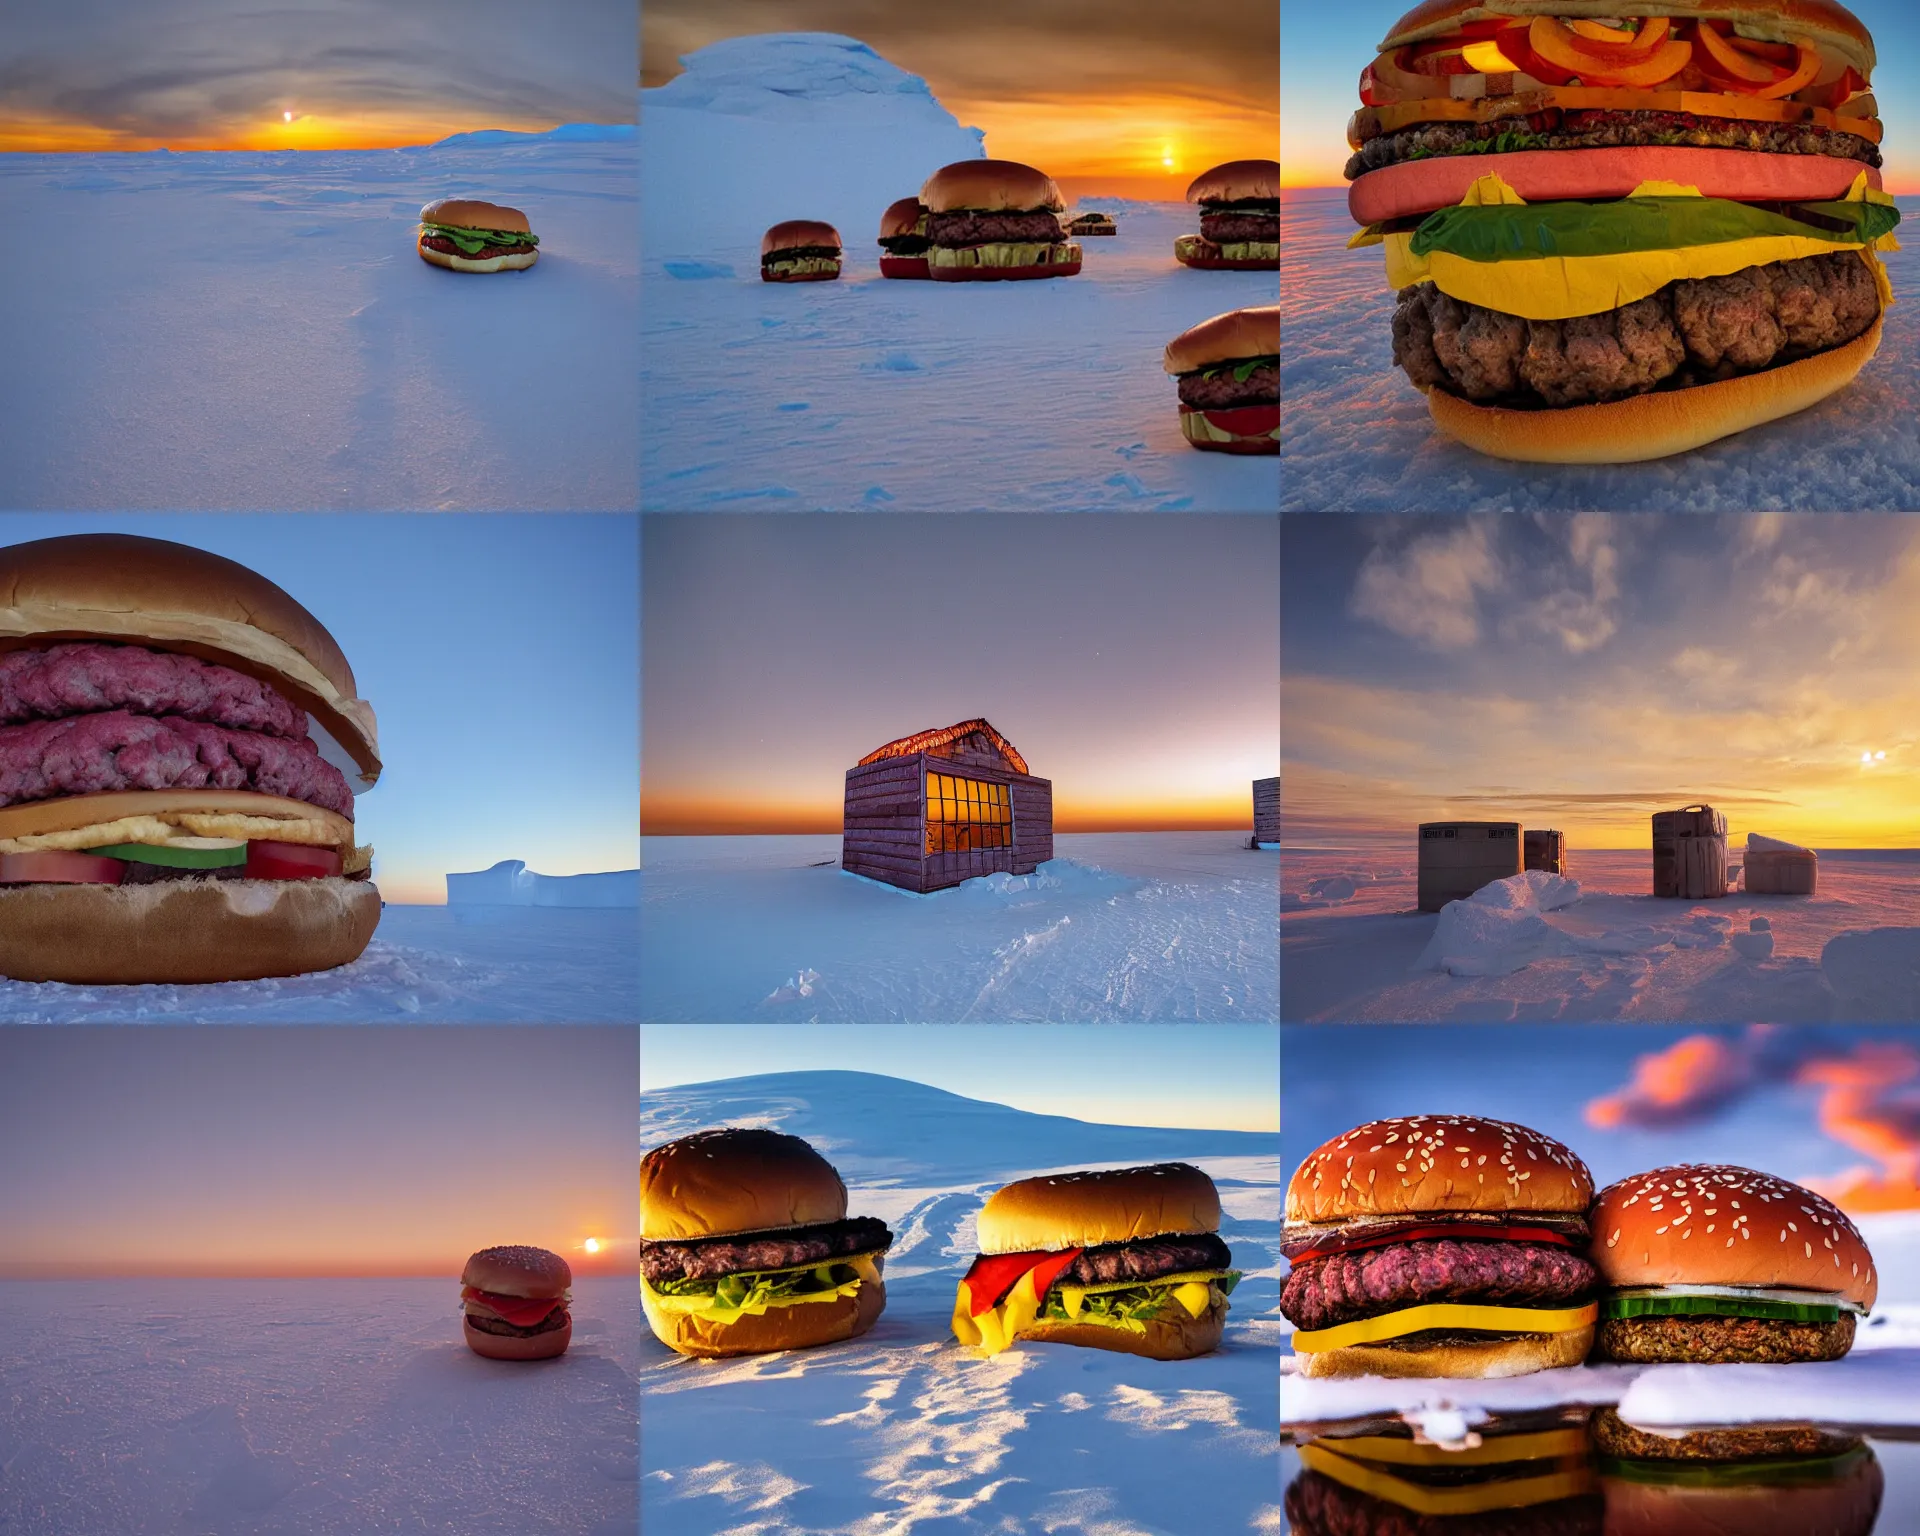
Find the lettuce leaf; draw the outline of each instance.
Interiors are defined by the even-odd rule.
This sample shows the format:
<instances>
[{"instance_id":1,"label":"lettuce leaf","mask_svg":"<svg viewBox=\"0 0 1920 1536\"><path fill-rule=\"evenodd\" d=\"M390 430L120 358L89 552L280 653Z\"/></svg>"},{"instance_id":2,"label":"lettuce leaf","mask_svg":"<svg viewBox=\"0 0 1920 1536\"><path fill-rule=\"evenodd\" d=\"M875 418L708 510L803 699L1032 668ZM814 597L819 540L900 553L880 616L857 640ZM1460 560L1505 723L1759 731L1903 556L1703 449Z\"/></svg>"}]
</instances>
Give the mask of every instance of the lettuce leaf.
<instances>
[{"instance_id":1,"label":"lettuce leaf","mask_svg":"<svg viewBox=\"0 0 1920 1536\"><path fill-rule=\"evenodd\" d=\"M1814 223L1745 202L1693 196L1635 196L1594 202L1572 200L1481 206L1458 204L1436 212L1421 223L1410 241L1414 256L1443 252L1468 261L1491 263L1533 259L1590 257L1705 246L1769 236L1791 236L1840 246L1869 244L1891 232L1901 219L1897 208L1873 202L1811 202L1797 205Z\"/></svg>"},{"instance_id":2,"label":"lettuce leaf","mask_svg":"<svg viewBox=\"0 0 1920 1536\"><path fill-rule=\"evenodd\" d=\"M1204 378L1216 378L1230 373L1236 382L1245 383L1253 372L1263 367L1278 368L1279 361L1277 354L1225 361L1196 371Z\"/></svg>"},{"instance_id":3,"label":"lettuce leaf","mask_svg":"<svg viewBox=\"0 0 1920 1536\"><path fill-rule=\"evenodd\" d=\"M1089 1322L1121 1327L1144 1333L1146 1321L1167 1307L1179 1305L1174 1296L1175 1284L1150 1282L1124 1288L1087 1292L1082 1298L1078 1316L1070 1314L1060 1287L1051 1288L1040 1311L1040 1317L1057 1321ZM1241 1279L1240 1272L1229 1271L1212 1279L1209 1283L1224 1295L1230 1295Z\"/></svg>"},{"instance_id":4,"label":"lettuce leaf","mask_svg":"<svg viewBox=\"0 0 1920 1536\"><path fill-rule=\"evenodd\" d=\"M499 247L538 247L538 238L530 233L507 231L482 231L422 221L423 232L449 239L466 255L473 255L488 245Z\"/></svg>"}]
</instances>

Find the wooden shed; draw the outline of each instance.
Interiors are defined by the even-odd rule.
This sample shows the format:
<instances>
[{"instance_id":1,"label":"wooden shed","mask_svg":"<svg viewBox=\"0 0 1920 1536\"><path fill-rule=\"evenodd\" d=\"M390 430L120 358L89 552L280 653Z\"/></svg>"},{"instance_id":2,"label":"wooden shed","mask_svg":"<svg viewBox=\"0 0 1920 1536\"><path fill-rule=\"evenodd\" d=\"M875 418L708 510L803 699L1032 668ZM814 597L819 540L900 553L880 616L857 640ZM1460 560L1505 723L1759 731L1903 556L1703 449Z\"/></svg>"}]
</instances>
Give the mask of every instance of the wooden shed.
<instances>
[{"instance_id":1,"label":"wooden shed","mask_svg":"<svg viewBox=\"0 0 1920 1536\"><path fill-rule=\"evenodd\" d=\"M1521 830L1518 822L1459 821L1421 824L1417 874L1418 910L1437 913L1447 902L1467 898L1486 885L1521 873L1523 860Z\"/></svg>"},{"instance_id":2,"label":"wooden shed","mask_svg":"<svg viewBox=\"0 0 1920 1536\"><path fill-rule=\"evenodd\" d=\"M921 893L959 884L969 878L1001 872L1024 875L1053 857L1051 781L1030 775L1025 759L988 721L974 718L942 729L922 731L887 744L866 755L846 774L842 869Z\"/></svg>"},{"instance_id":3,"label":"wooden shed","mask_svg":"<svg viewBox=\"0 0 1920 1536\"><path fill-rule=\"evenodd\" d=\"M1279 776L1252 781L1252 790L1254 825L1253 841L1257 844L1278 844L1280 839Z\"/></svg>"},{"instance_id":4,"label":"wooden shed","mask_svg":"<svg viewBox=\"0 0 1920 1536\"><path fill-rule=\"evenodd\" d=\"M1727 824L1725 814L1703 804L1652 814L1653 896L1689 899L1721 898L1727 895Z\"/></svg>"},{"instance_id":5,"label":"wooden shed","mask_svg":"<svg viewBox=\"0 0 1920 1536\"><path fill-rule=\"evenodd\" d=\"M1557 830L1526 829L1523 836L1524 850L1524 869L1565 875L1565 851L1563 834Z\"/></svg>"}]
</instances>

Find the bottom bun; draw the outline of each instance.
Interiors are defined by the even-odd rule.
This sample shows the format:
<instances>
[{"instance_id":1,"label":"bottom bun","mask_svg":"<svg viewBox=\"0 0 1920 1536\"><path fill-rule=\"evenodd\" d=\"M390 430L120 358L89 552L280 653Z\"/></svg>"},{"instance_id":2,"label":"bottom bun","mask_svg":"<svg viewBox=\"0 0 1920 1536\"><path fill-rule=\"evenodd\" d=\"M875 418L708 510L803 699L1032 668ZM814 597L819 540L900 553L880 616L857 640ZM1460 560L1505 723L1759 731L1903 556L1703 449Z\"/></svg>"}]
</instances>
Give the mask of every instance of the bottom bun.
<instances>
[{"instance_id":1,"label":"bottom bun","mask_svg":"<svg viewBox=\"0 0 1920 1536\"><path fill-rule=\"evenodd\" d=\"M455 271L473 273L491 273L506 270L524 270L532 267L538 259L537 249L485 259L475 259L444 252L418 244L417 249L422 258L431 264Z\"/></svg>"},{"instance_id":2,"label":"bottom bun","mask_svg":"<svg viewBox=\"0 0 1920 1536\"><path fill-rule=\"evenodd\" d=\"M884 254L880 258L880 270L883 278L900 279L928 279L931 275L930 264L926 256L907 257Z\"/></svg>"},{"instance_id":3,"label":"bottom bun","mask_svg":"<svg viewBox=\"0 0 1920 1536\"><path fill-rule=\"evenodd\" d=\"M1019 1331L1017 1337L1024 1341L1062 1343L1131 1354L1159 1360L1189 1359L1215 1351L1222 1340L1227 1306L1218 1301L1197 1319L1180 1308L1173 1319L1160 1316L1147 1319L1145 1334L1105 1325L1080 1323L1037 1323Z\"/></svg>"},{"instance_id":4,"label":"bottom bun","mask_svg":"<svg viewBox=\"0 0 1920 1536\"><path fill-rule=\"evenodd\" d=\"M944 282L1018 280L1041 279L1077 275L1082 269L1082 263L1078 258L1064 263L1044 263L1010 267L961 267L929 266L933 280Z\"/></svg>"},{"instance_id":5,"label":"bottom bun","mask_svg":"<svg viewBox=\"0 0 1920 1536\"><path fill-rule=\"evenodd\" d=\"M463 1318L463 1330L467 1344L476 1353L489 1359L525 1361L553 1358L565 1353L570 1343L572 1327L570 1315L562 1327L526 1337L497 1335L476 1329Z\"/></svg>"},{"instance_id":6,"label":"bottom bun","mask_svg":"<svg viewBox=\"0 0 1920 1536\"><path fill-rule=\"evenodd\" d=\"M1207 270L1278 271L1279 264L1277 259L1230 259L1223 256L1210 256L1202 254L1188 255L1176 250L1176 257L1182 264L1194 269Z\"/></svg>"},{"instance_id":7,"label":"bottom bun","mask_svg":"<svg viewBox=\"0 0 1920 1536\"><path fill-rule=\"evenodd\" d=\"M1204 451L1214 451L1245 455L1277 455L1279 451L1279 438L1273 434L1247 435L1235 434L1223 440L1211 434L1227 429L1211 426L1206 419L1206 413L1182 403L1180 407L1180 423L1183 435L1191 447Z\"/></svg>"},{"instance_id":8,"label":"bottom bun","mask_svg":"<svg viewBox=\"0 0 1920 1536\"><path fill-rule=\"evenodd\" d=\"M1595 1331L1591 1325L1577 1330L1476 1343L1445 1344L1423 1349L1396 1349L1365 1345L1294 1356L1302 1375L1310 1377L1358 1377L1488 1379L1526 1375L1542 1370L1581 1365L1587 1357Z\"/></svg>"},{"instance_id":9,"label":"bottom bun","mask_svg":"<svg viewBox=\"0 0 1920 1536\"><path fill-rule=\"evenodd\" d=\"M131 886L42 884L0 888L0 976L23 981L83 984L191 984L290 976L346 965L363 954L380 920L381 899L371 881L328 877L296 880L183 880Z\"/></svg>"},{"instance_id":10,"label":"bottom bun","mask_svg":"<svg viewBox=\"0 0 1920 1536\"><path fill-rule=\"evenodd\" d=\"M830 1301L774 1308L761 1315L743 1315L733 1323L719 1323L688 1314L662 1311L643 1288L642 1301L649 1324L660 1341L680 1354L708 1358L770 1353L840 1342L862 1335L870 1329L885 1307L885 1285L862 1282L854 1296Z\"/></svg>"},{"instance_id":11,"label":"bottom bun","mask_svg":"<svg viewBox=\"0 0 1920 1536\"><path fill-rule=\"evenodd\" d=\"M1628 463L1667 457L1804 410L1850 383L1876 352L1883 332L1884 314L1862 335L1842 346L1771 369L1708 384L1644 394L1617 401L1555 409L1521 410L1476 405L1435 387L1426 391L1431 415L1439 429L1485 455L1514 461L1550 463Z\"/></svg>"},{"instance_id":12,"label":"bottom bun","mask_svg":"<svg viewBox=\"0 0 1920 1536\"><path fill-rule=\"evenodd\" d=\"M807 283L839 280L840 273L837 269L832 272L815 272L791 274L774 274L762 268L762 281L778 283Z\"/></svg>"}]
</instances>

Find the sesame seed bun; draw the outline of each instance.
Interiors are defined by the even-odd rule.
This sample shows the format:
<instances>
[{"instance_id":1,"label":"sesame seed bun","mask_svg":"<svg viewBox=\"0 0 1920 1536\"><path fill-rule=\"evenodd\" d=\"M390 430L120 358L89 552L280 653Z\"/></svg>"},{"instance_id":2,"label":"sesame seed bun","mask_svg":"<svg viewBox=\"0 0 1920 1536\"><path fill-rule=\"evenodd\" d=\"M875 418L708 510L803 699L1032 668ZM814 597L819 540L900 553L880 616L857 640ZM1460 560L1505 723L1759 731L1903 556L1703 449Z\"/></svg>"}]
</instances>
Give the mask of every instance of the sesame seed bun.
<instances>
[{"instance_id":1,"label":"sesame seed bun","mask_svg":"<svg viewBox=\"0 0 1920 1536\"><path fill-rule=\"evenodd\" d=\"M1163 370L1170 375L1187 373L1230 359L1277 355L1279 351L1279 306L1275 304L1240 309L1219 314L1200 322L1166 343L1163 354Z\"/></svg>"},{"instance_id":2,"label":"sesame seed bun","mask_svg":"<svg viewBox=\"0 0 1920 1536\"><path fill-rule=\"evenodd\" d=\"M977 1217L979 1252L986 1256L1128 1242L1167 1235L1217 1232L1221 1215L1217 1189L1204 1171L1183 1162L1101 1171L1078 1172L1019 1180L992 1194Z\"/></svg>"},{"instance_id":3,"label":"sesame seed bun","mask_svg":"<svg viewBox=\"0 0 1920 1536\"><path fill-rule=\"evenodd\" d=\"M640 1238L651 1241L685 1241L740 1233L789 1229L844 1220L847 1214L847 1190L834 1168L803 1139L763 1129L721 1128L685 1137L652 1149L641 1159Z\"/></svg>"},{"instance_id":4,"label":"sesame seed bun","mask_svg":"<svg viewBox=\"0 0 1920 1536\"><path fill-rule=\"evenodd\" d=\"M527 217L521 210L480 200L448 198L430 202L421 209L420 220L455 228L528 234L532 233Z\"/></svg>"},{"instance_id":5,"label":"sesame seed bun","mask_svg":"<svg viewBox=\"0 0 1920 1536\"><path fill-rule=\"evenodd\" d=\"M1277 160L1247 159L1222 163L1203 173L1192 182L1186 192L1188 202L1233 202L1245 200L1276 200L1279 196L1279 165Z\"/></svg>"},{"instance_id":6,"label":"sesame seed bun","mask_svg":"<svg viewBox=\"0 0 1920 1536\"><path fill-rule=\"evenodd\" d=\"M1029 165L1008 160L984 159L962 161L947 165L929 177L921 189L919 199L930 212L981 211L995 212L1064 211L1067 205L1056 183L1045 173Z\"/></svg>"},{"instance_id":7,"label":"sesame seed bun","mask_svg":"<svg viewBox=\"0 0 1920 1536\"><path fill-rule=\"evenodd\" d=\"M570 1267L560 1255L537 1247L518 1245L489 1247L472 1255L462 1271L461 1284L498 1295L539 1299L559 1297L573 1284Z\"/></svg>"},{"instance_id":8,"label":"sesame seed bun","mask_svg":"<svg viewBox=\"0 0 1920 1536\"><path fill-rule=\"evenodd\" d=\"M813 220L800 219L781 222L768 229L762 239L761 256L763 260L779 251L811 246L831 246L837 249L841 248L841 238L836 228L829 223Z\"/></svg>"}]
</instances>

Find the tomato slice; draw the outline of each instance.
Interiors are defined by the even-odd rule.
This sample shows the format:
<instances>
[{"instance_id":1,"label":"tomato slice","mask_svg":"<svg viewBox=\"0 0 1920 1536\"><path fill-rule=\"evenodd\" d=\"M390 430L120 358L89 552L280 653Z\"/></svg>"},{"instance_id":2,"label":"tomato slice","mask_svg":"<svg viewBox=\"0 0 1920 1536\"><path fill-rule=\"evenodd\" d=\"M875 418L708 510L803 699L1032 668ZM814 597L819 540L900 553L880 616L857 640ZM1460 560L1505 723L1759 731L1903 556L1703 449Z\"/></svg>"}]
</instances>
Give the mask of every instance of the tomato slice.
<instances>
[{"instance_id":1,"label":"tomato slice","mask_svg":"<svg viewBox=\"0 0 1920 1536\"><path fill-rule=\"evenodd\" d=\"M245 877L249 879L284 880L338 876L342 873L343 862L340 853L334 849L282 842L261 840L248 842Z\"/></svg>"},{"instance_id":2,"label":"tomato slice","mask_svg":"<svg viewBox=\"0 0 1920 1536\"><path fill-rule=\"evenodd\" d=\"M1257 437L1270 434L1279 424L1279 405L1275 403L1204 411L1205 418L1215 426L1238 436Z\"/></svg>"},{"instance_id":3,"label":"tomato slice","mask_svg":"<svg viewBox=\"0 0 1920 1536\"><path fill-rule=\"evenodd\" d=\"M1043 1296L1054 1280L1083 1250L1078 1247L1055 1251L1034 1251L994 1256L978 1255L964 1278L969 1290L971 1315L979 1316L997 1307L1024 1274L1035 1271L1034 1289L1036 1295Z\"/></svg>"},{"instance_id":4,"label":"tomato slice","mask_svg":"<svg viewBox=\"0 0 1920 1536\"><path fill-rule=\"evenodd\" d=\"M506 1321L516 1327L532 1327L544 1320L557 1308L565 1304L564 1298L529 1298L505 1296L485 1292L473 1287L464 1287L462 1293L463 1300L479 1302L497 1313Z\"/></svg>"},{"instance_id":5,"label":"tomato slice","mask_svg":"<svg viewBox=\"0 0 1920 1536\"><path fill-rule=\"evenodd\" d=\"M119 859L80 852L48 850L0 854L0 884L33 883L120 884L126 868L125 862Z\"/></svg>"}]
</instances>

